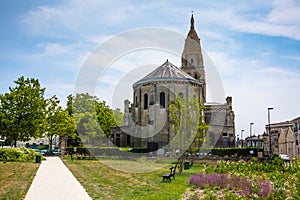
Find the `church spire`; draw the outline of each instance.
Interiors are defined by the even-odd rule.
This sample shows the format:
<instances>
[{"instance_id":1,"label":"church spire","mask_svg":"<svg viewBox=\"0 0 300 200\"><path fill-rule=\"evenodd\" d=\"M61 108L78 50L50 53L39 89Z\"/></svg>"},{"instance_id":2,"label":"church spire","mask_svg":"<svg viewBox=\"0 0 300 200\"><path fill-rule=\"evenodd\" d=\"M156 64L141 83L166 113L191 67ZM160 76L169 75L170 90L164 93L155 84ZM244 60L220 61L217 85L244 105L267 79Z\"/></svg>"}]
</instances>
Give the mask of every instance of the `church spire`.
<instances>
[{"instance_id":1,"label":"church spire","mask_svg":"<svg viewBox=\"0 0 300 200\"><path fill-rule=\"evenodd\" d=\"M191 17L190 24L190 28L193 29L194 29L194 21L193 12Z\"/></svg>"},{"instance_id":2,"label":"church spire","mask_svg":"<svg viewBox=\"0 0 300 200\"><path fill-rule=\"evenodd\" d=\"M206 101L206 86L205 73L203 59L200 41L200 39L197 34L196 30L194 26L194 20L193 11L190 20L190 29L188 33L185 41L184 48L182 55L182 65L181 69L194 78L200 81L201 85L200 94L201 101L205 103Z\"/></svg>"},{"instance_id":3,"label":"church spire","mask_svg":"<svg viewBox=\"0 0 300 200\"><path fill-rule=\"evenodd\" d=\"M190 21L190 29L188 35L190 37L200 44L200 40L198 36L194 27L194 23L193 10L192 13Z\"/></svg>"}]
</instances>

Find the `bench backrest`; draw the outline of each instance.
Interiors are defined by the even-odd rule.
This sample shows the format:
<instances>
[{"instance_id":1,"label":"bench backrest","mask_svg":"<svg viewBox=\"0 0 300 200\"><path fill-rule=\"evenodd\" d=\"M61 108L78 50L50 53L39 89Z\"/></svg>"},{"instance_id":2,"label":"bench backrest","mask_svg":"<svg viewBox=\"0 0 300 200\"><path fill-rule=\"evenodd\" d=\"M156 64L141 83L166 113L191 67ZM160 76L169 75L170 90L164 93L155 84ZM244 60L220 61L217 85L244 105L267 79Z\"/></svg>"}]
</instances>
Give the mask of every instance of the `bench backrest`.
<instances>
[{"instance_id":1,"label":"bench backrest","mask_svg":"<svg viewBox=\"0 0 300 200\"><path fill-rule=\"evenodd\" d=\"M170 174L175 175L176 171L177 165L170 167Z\"/></svg>"}]
</instances>

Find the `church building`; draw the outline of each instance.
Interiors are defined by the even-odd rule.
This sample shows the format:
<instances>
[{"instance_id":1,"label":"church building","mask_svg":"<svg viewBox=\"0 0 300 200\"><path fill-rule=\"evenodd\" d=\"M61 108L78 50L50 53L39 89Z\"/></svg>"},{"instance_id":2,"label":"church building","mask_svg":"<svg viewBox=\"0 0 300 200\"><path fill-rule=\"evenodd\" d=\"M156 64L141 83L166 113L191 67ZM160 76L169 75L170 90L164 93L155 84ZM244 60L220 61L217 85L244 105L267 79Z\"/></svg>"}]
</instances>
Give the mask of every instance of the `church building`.
<instances>
[{"instance_id":1,"label":"church building","mask_svg":"<svg viewBox=\"0 0 300 200\"><path fill-rule=\"evenodd\" d=\"M168 110L169 102L174 101L178 95L185 99L198 98L205 105L204 112L204 120L209 126L206 139L210 147L234 147L235 143L235 133L234 112L232 109L232 97L227 97L225 103L210 103L206 101L206 86L205 69L200 40L194 26L194 19L192 14L190 22L190 29L186 38L181 60L181 69L167 60L160 66L143 78L133 84L133 101L125 100L124 115L124 126L113 128L111 132L111 139L114 144L121 147L147 147L149 151L160 149L167 145L174 136L171 126L170 120L168 116Z\"/></svg>"}]
</instances>

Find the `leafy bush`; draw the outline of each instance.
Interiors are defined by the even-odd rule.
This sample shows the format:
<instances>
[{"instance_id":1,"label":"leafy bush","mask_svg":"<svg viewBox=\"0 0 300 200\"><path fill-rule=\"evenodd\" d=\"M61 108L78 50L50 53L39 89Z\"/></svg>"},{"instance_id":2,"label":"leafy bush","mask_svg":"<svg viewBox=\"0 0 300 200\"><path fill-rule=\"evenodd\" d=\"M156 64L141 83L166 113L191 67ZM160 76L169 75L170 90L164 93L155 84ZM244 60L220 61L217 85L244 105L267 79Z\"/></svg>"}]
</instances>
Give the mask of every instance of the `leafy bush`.
<instances>
[{"instance_id":1,"label":"leafy bush","mask_svg":"<svg viewBox=\"0 0 300 200\"><path fill-rule=\"evenodd\" d=\"M1 148L0 151L0 161L9 162L23 162L34 161L37 154L35 151L27 148Z\"/></svg>"}]
</instances>

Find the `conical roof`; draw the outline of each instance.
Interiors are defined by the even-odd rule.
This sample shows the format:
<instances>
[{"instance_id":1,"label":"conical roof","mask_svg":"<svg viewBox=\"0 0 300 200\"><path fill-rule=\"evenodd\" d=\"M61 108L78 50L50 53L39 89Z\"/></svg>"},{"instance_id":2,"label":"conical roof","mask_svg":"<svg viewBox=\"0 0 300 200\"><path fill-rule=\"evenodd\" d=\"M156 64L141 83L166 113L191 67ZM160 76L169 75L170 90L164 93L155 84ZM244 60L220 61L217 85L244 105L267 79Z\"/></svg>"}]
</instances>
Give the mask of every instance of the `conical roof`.
<instances>
[{"instance_id":1,"label":"conical roof","mask_svg":"<svg viewBox=\"0 0 300 200\"><path fill-rule=\"evenodd\" d=\"M171 63L167 60L166 62L147 75L143 78L135 83L134 83L133 87L137 86L137 85L146 83L150 82L161 81L177 81L192 82L198 84L200 84L199 80L195 79Z\"/></svg>"},{"instance_id":2,"label":"conical roof","mask_svg":"<svg viewBox=\"0 0 300 200\"><path fill-rule=\"evenodd\" d=\"M192 14L190 22L190 29L188 35L188 37L192 38L194 40L198 43L200 43L200 40L195 29L194 28L194 21L193 14Z\"/></svg>"}]
</instances>

